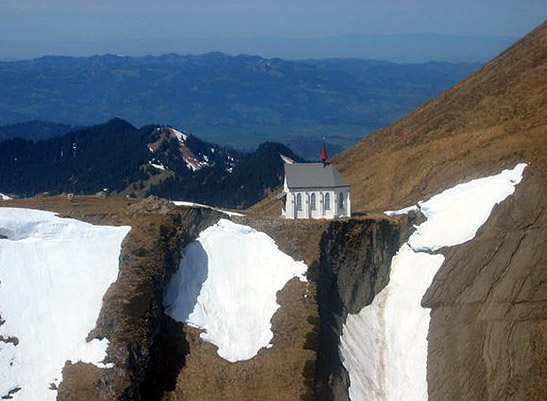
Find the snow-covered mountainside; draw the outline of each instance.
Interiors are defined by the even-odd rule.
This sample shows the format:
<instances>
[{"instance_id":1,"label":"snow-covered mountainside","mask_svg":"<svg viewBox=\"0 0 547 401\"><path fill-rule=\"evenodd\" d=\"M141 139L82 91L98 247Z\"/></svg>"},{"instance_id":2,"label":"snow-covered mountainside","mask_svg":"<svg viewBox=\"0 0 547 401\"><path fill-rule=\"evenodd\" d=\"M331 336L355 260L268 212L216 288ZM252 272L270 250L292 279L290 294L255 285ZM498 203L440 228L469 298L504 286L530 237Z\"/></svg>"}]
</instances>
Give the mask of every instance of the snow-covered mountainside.
<instances>
[{"instance_id":1,"label":"snow-covered mountainside","mask_svg":"<svg viewBox=\"0 0 547 401\"><path fill-rule=\"evenodd\" d=\"M200 337L217 346L219 355L226 360L233 362L250 359L262 348L268 346L273 337L271 329L271 318L279 307L276 301L277 292L282 289L291 278L298 277L303 281L307 268L304 263L295 261L289 256L280 251L274 241L268 236L251 228L223 219L215 225L204 230L195 242L188 245L184 252L180 267L173 277L168 287L164 302L166 313L174 319L204 330Z\"/></svg>"},{"instance_id":2,"label":"snow-covered mountainside","mask_svg":"<svg viewBox=\"0 0 547 401\"><path fill-rule=\"evenodd\" d=\"M102 304L102 298L108 288L117 278L121 243L131 228L124 227L96 226L72 219L59 218L54 213L27 209L0 208L0 313L2 321L0 328L0 397L5 398L11 395L15 400L36 401L55 400L58 394L56 390L62 379L62 370L66 361L91 363L101 367L108 367L102 363L106 355L108 340L86 340L89 333L95 326Z\"/></svg>"},{"instance_id":3,"label":"snow-covered mountainside","mask_svg":"<svg viewBox=\"0 0 547 401\"><path fill-rule=\"evenodd\" d=\"M11 196L10 198L9 196L2 193L0 193L0 200L11 200Z\"/></svg>"},{"instance_id":4,"label":"snow-covered mountainside","mask_svg":"<svg viewBox=\"0 0 547 401\"><path fill-rule=\"evenodd\" d=\"M366 306L357 314L348 314L341 338L340 352L343 363L349 374L350 380L349 394L351 401L382 400L428 400L426 373L430 311L421 307L422 298L445 259L443 255L436 252L443 248L460 244L473 239L478 229L485 223L494 207L512 194L522 178L526 164L520 164L511 170L505 170L497 175L470 181L447 190L416 206L428 220L418 226L408 241L402 246L392 262L389 283L374 299L371 305ZM406 213L413 208L406 208L398 212L386 212L391 215Z\"/></svg>"}]
</instances>

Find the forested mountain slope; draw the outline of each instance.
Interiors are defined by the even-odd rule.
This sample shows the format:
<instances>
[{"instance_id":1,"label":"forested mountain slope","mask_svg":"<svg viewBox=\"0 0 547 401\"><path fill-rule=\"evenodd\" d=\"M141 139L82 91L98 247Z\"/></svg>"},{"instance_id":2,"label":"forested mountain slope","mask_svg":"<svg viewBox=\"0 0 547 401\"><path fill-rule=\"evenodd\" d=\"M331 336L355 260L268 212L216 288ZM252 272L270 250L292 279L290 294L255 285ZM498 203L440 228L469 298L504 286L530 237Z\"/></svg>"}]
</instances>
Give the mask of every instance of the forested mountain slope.
<instances>
[{"instance_id":1,"label":"forested mountain slope","mask_svg":"<svg viewBox=\"0 0 547 401\"><path fill-rule=\"evenodd\" d=\"M57 136L61 136L75 128L69 125L35 120L31 121L1 126L0 127L0 141L1 141L11 138L22 138L36 141L49 139Z\"/></svg>"},{"instance_id":2,"label":"forested mountain slope","mask_svg":"<svg viewBox=\"0 0 547 401\"><path fill-rule=\"evenodd\" d=\"M10 139L0 143L0 187L3 193L25 196L47 193L51 195L64 192L80 194L92 194L102 191L136 197L154 194L173 199L199 202L226 207L247 207L263 198L282 182L283 163L280 153L296 160L302 160L282 144L265 143L252 153L244 153L202 141L198 138L165 126L145 126L138 129L122 119L113 119L107 123L70 132L63 136L37 142L23 139Z\"/></svg>"}]
</instances>

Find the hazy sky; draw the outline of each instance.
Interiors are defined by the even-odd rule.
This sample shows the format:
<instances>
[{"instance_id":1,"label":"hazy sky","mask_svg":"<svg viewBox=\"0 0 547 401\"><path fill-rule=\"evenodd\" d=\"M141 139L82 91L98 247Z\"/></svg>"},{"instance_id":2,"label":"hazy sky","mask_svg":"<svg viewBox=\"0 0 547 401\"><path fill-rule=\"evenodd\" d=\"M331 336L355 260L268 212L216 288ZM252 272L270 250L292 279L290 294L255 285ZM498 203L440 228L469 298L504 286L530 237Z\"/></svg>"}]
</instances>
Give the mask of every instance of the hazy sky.
<instances>
[{"instance_id":1,"label":"hazy sky","mask_svg":"<svg viewBox=\"0 0 547 401\"><path fill-rule=\"evenodd\" d=\"M227 1L199 0L85 0L0 0L0 40L102 40L128 38L199 37L254 37L258 36L317 37L357 34L434 33L464 35L479 35L496 36L500 35L521 36L547 18L547 0L298 0L231 0Z\"/></svg>"}]
</instances>

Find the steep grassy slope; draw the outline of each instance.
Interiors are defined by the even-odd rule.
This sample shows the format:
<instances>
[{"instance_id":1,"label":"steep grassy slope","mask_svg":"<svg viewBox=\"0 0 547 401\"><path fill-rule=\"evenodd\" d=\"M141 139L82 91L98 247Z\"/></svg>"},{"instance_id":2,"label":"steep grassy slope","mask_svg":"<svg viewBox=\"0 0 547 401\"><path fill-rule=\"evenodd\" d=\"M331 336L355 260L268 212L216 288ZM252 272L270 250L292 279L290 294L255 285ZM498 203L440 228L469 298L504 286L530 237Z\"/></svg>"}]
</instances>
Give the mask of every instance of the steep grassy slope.
<instances>
[{"instance_id":1,"label":"steep grassy slope","mask_svg":"<svg viewBox=\"0 0 547 401\"><path fill-rule=\"evenodd\" d=\"M463 181L498 171L503 167L512 167L519 161L532 162L532 170L545 170L547 133L547 22L531 33L477 72L442 95L427 103L405 118L364 140L354 147L335 157L334 162L352 185L352 205L355 210L381 210L407 205L435 192Z\"/></svg>"},{"instance_id":2,"label":"steep grassy slope","mask_svg":"<svg viewBox=\"0 0 547 401\"><path fill-rule=\"evenodd\" d=\"M352 207L354 211L380 211L406 206L429 195L461 182L499 171L502 167L513 167L519 160L537 164L537 170L544 170L547 123L547 22L543 24L477 72L399 121L366 138L355 146L336 156L333 162L352 186ZM257 212L276 215L280 213L280 202L265 202L255 208Z\"/></svg>"}]
</instances>

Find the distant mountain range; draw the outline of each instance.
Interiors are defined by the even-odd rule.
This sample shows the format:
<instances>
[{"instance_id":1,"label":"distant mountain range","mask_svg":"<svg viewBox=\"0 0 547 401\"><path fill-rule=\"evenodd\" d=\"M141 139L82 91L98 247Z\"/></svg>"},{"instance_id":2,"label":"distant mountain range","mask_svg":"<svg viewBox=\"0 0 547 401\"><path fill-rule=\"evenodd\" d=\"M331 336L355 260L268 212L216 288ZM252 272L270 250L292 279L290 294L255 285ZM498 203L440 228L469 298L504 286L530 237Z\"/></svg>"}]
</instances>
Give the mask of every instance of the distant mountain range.
<instances>
[{"instance_id":1,"label":"distant mountain range","mask_svg":"<svg viewBox=\"0 0 547 401\"><path fill-rule=\"evenodd\" d=\"M259 54L269 58L277 57L286 59L299 60L314 58L356 58L384 60L401 63L421 63L431 61L466 62L481 62L490 59L519 38L512 36L467 36L429 33L425 34L357 35L350 35L310 38L279 37L225 38L176 37L98 40L67 40L63 41L43 39L21 40L0 40L0 58L8 59L27 59L44 55L44 49L48 49L49 54L60 54L70 56L88 56L96 54L115 53L133 56L158 55L170 53L201 54L215 50L234 55L241 54Z\"/></svg>"},{"instance_id":2,"label":"distant mountain range","mask_svg":"<svg viewBox=\"0 0 547 401\"><path fill-rule=\"evenodd\" d=\"M0 125L36 120L52 121L69 125L86 126L97 124L118 116L138 126L151 123L177 126L208 141L240 148L252 149L265 141L274 140L279 142L317 140L325 133L330 143L343 147L353 144L367 134L397 119L462 79L480 66L475 63L445 63L401 64L353 59L290 61L243 55L233 57L219 52L195 56L170 54L156 57L125 57L110 55L83 58L47 57L25 61L0 62ZM314 144L303 151L303 155L316 152Z\"/></svg>"},{"instance_id":3,"label":"distant mountain range","mask_svg":"<svg viewBox=\"0 0 547 401\"><path fill-rule=\"evenodd\" d=\"M255 152L246 153L205 142L196 137L166 126L149 125L138 129L122 119L114 119L104 124L69 132L62 136L36 142L28 139L13 138L0 142L0 184L1 192L25 197L45 193L52 195L64 192L83 194L93 194L104 190L114 194L136 197L154 194L167 198L192 201L233 208L245 208L257 202L282 183L283 167L281 154L299 162L303 160L284 145L268 142L261 145Z\"/></svg>"}]
</instances>

